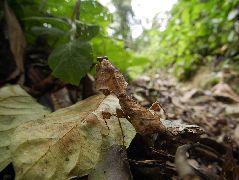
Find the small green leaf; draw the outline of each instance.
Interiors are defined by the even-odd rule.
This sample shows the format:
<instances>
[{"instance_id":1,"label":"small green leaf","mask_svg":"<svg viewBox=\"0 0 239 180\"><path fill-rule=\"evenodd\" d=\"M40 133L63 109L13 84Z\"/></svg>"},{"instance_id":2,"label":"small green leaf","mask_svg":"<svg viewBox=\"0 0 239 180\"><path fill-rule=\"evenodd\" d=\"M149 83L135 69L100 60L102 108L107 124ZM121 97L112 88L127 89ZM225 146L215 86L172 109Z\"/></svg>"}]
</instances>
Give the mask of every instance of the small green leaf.
<instances>
[{"instance_id":1,"label":"small green leaf","mask_svg":"<svg viewBox=\"0 0 239 180\"><path fill-rule=\"evenodd\" d=\"M76 85L78 85L82 77L89 71L93 61L93 56L92 49L91 45L87 42L83 41L75 40L68 43L53 50L53 51L49 57L48 60L49 65L52 70L53 75L57 77L66 82Z\"/></svg>"},{"instance_id":2,"label":"small green leaf","mask_svg":"<svg viewBox=\"0 0 239 180\"><path fill-rule=\"evenodd\" d=\"M94 24L100 25L102 28L106 28L112 21L112 15L108 10L107 8L106 8L101 4L97 1L93 0L84 0L86 1L81 1L80 14L80 20L85 23Z\"/></svg>"},{"instance_id":3,"label":"small green leaf","mask_svg":"<svg viewBox=\"0 0 239 180\"><path fill-rule=\"evenodd\" d=\"M91 40L91 39L99 34L100 29L98 25L90 24L86 24L79 22L76 23L77 31L77 37L81 40L87 41Z\"/></svg>"}]
</instances>

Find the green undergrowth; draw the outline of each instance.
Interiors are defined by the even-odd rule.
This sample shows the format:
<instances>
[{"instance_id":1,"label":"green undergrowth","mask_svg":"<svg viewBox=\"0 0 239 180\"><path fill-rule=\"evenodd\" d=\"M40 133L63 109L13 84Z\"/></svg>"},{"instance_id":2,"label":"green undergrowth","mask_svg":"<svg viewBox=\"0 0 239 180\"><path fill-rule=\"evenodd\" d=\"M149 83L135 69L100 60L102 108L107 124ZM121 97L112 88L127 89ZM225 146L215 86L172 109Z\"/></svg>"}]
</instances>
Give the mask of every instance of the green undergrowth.
<instances>
[{"instance_id":1,"label":"green undergrowth","mask_svg":"<svg viewBox=\"0 0 239 180\"><path fill-rule=\"evenodd\" d=\"M204 65L214 64L215 67L219 68L225 66L235 66L239 67L239 51L238 47L239 43L239 24L238 20L239 14L238 8L239 0L227 0L223 1L219 0L179 0L173 7L170 13L168 24L164 31L154 28L145 31L141 37L137 41L138 45L137 46L138 50L144 54L147 54L156 68L173 67L173 74L180 80L186 80L191 79L198 69L199 66ZM143 48L140 44L144 44Z\"/></svg>"},{"instance_id":2,"label":"green undergrowth","mask_svg":"<svg viewBox=\"0 0 239 180\"><path fill-rule=\"evenodd\" d=\"M113 16L106 7L96 0L53 0L49 1L41 0L6 0L0 4L0 21L4 20L3 14L5 6L2 5L5 3L9 7L16 16L24 32L25 37L29 46L34 46L40 39L46 41L51 52L48 59L48 64L51 69L54 76L68 83L75 85L79 85L81 79L87 72L91 72L98 56L108 56L112 63L123 72L135 72L139 66L143 66L148 63L148 58L143 55L137 55L134 51L125 48L125 44L123 40L117 39L109 35L107 30L114 21Z\"/></svg>"}]
</instances>

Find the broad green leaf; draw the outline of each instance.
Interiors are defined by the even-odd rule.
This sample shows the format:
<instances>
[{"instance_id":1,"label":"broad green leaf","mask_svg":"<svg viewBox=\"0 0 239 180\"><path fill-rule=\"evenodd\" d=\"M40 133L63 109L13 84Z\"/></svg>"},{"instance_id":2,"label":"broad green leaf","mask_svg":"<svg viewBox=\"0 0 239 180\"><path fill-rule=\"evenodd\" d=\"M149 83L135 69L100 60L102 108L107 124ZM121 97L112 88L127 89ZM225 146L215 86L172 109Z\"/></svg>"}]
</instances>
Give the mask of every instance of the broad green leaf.
<instances>
[{"instance_id":1,"label":"broad green leaf","mask_svg":"<svg viewBox=\"0 0 239 180\"><path fill-rule=\"evenodd\" d=\"M66 82L76 85L78 85L82 77L89 71L93 61L93 57L91 45L87 42L76 40L73 41L68 43L62 46L55 48L48 58L48 62L54 76L55 76Z\"/></svg>"},{"instance_id":2,"label":"broad green leaf","mask_svg":"<svg viewBox=\"0 0 239 180\"><path fill-rule=\"evenodd\" d=\"M35 0L35 4L40 12L42 12L50 14L54 16L62 17L66 17L71 18L73 13L74 8L76 1L77 0L53 0L49 1L39 0ZM17 0L20 1L25 1L23 0Z\"/></svg>"},{"instance_id":3,"label":"broad green leaf","mask_svg":"<svg viewBox=\"0 0 239 180\"><path fill-rule=\"evenodd\" d=\"M13 153L13 163L16 174L16 179L70 179L74 177L80 177L88 174L101 159L102 155L106 151L113 145L124 145L128 147L136 133L132 125L124 118L116 118L116 109L121 109L118 98L113 95L105 96L100 94L89 98L74 105L57 111L42 119L24 124L17 129L14 134L12 140L11 152Z\"/></svg>"},{"instance_id":4,"label":"broad green leaf","mask_svg":"<svg viewBox=\"0 0 239 180\"><path fill-rule=\"evenodd\" d=\"M11 157L9 148L10 144L10 139L14 131L18 126L27 122L35 120L42 117L47 114L49 114L49 111L38 103L18 85L9 85L0 89L0 158L0 171L6 167L11 161Z\"/></svg>"},{"instance_id":5,"label":"broad green leaf","mask_svg":"<svg viewBox=\"0 0 239 180\"><path fill-rule=\"evenodd\" d=\"M64 18L52 17L30 16L32 17L27 17L23 19L24 24L25 28L25 34L28 41L28 42L35 43L37 37L44 35L46 37L47 37L48 44L54 47L61 45L68 42L69 40L70 35L72 35L71 26L70 21Z\"/></svg>"},{"instance_id":6,"label":"broad green leaf","mask_svg":"<svg viewBox=\"0 0 239 180\"><path fill-rule=\"evenodd\" d=\"M15 5L14 10L19 11L19 17L24 23L24 27L26 35L28 42L33 43L36 39L36 34L32 34L32 27L35 26L40 27L44 25L48 25L54 28L62 29L61 30L69 33L73 33L71 23L76 3L76 0L50 0L52 1L38 0L33 1L27 0L18 0L11 4ZM112 21L112 17L111 13L109 13L108 9L103 6L98 2L94 0L82 0L80 4L80 21L84 23L90 24L94 24L100 26L102 32L106 33L107 27ZM57 46L62 43L60 39L52 39L49 35L48 39L48 43L57 47L53 43L57 41ZM93 37L96 33L97 35L99 30L95 26L93 30L91 27L91 35L88 37ZM89 39L87 36L87 40Z\"/></svg>"},{"instance_id":7,"label":"broad green leaf","mask_svg":"<svg viewBox=\"0 0 239 180\"><path fill-rule=\"evenodd\" d=\"M76 24L77 38L81 40L88 41L92 39L94 37L98 35L100 31L100 27L98 25L90 24L84 24L80 22L77 22Z\"/></svg>"},{"instance_id":8,"label":"broad green leaf","mask_svg":"<svg viewBox=\"0 0 239 180\"><path fill-rule=\"evenodd\" d=\"M27 17L31 16L35 13L33 11L34 9L39 12L43 12L43 14L49 14L55 17L62 17L70 19L72 18L73 13L75 6L76 0L53 0L49 1L35 0L34 3L30 3L32 2L25 3L26 7L24 5L23 10L28 10L24 12L30 15L25 17ZM99 1L93 0L81 0L80 9L80 20L85 23L101 25L104 28L109 25L112 21L112 16L107 9L98 2ZM20 3L25 1L27 0L18 0Z\"/></svg>"},{"instance_id":9,"label":"broad green leaf","mask_svg":"<svg viewBox=\"0 0 239 180\"><path fill-rule=\"evenodd\" d=\"M112 24L112 15L108 10L107 8L106 8L97 1L95 0L84 0L86 1L81 1L80 16L80 20L85 23L94 24L100 25L102 28L106 28L111 22Z\"/></svg>"},{"instance_id":10,"label":"broad green leaf","mask_svg":"<svg viewBox=\"0 0 239 180\"><path fill-rule=\"evenodd\" d=\"M32 22L36 23L36 22L41 24L42 26L45 23L51 24L54 27L59 27L57 28L61 29L65 31L68 31L71 27L70 23L65 19L61 18L53 17L42 17L38 16L36 17L32 16L34 17L27 17L22 20L25 22L34 23Z\"/></svg>"},{"instance_id":11,"label":"broad green leaf","mask_svg":"<svg viewBox=\"0 0 239 180\"><path fill-rule=\"evenodd\" d=\"M40 35L48 35L54 37L54 36L57 37L61 37L65 35L65 32L57 28L51 27L52 28L42 27L34 27L36 26L32 27L31 29L34 34L39 36Z\"/></svg>"}]
</instances>

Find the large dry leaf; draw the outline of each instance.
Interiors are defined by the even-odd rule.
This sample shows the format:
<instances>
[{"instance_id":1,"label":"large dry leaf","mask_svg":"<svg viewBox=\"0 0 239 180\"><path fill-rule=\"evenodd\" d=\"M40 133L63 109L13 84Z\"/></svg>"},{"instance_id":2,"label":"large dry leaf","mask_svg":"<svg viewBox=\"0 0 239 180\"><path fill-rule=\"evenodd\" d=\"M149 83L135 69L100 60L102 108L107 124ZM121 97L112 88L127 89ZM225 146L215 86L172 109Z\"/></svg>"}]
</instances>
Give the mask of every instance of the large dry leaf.
<instances>
[{"instance_id":1,"label":"large dry leaf","mask_svg":"<svg viewBox=\"0 0 239 180\"><path fill-rule=\"evenodd\" d=\"M67 108L61 109L51 114L45 118L34 122L30 122L17 128L12 139L12 144L11 148L13 156L13 162L16 175L16 179L68 179L85 175L94 167L100 159L102 153L115 144L128 146L136 133L132 125L124 118L117 118L116 109L121 109L117 97L113 95L105 96L101 94L87 99Z\"/></svg>"},{"instance_id":2,"label":"large dry leaf","mask_svg":"<svg viewBox=\"0 0 239 180\"><path fill-rule=\"evenodd\" d=\"M10 143L10 139L12 135L15 128L24 123L28 121L37 120L35 119L41 118L45 115L49 113L49 111L39 104L19 86L17 85L10 85L4 87L0 89L0 158L0 171L5 167L11 162L11 157L9 147Z\"/></svg>"},{"instance_id":3,"label":"large dry leaf","mask_svg":"<svg viewBox=\"0 0 239 180\"><path fill-rule=\"evenodd\" d=\"M106 95L113 93L118 97L122 110L121 114L127 118L135 128L137 132L143 135L147 135L157 133L167 133L167 130L163 124L161 123L159 114L157 112L158 109L156 104L151 110L145 108L136 102L130 97L126 93L127 83L121 73L105 58L102 58L97 66L96 71L96 89L102 92Z\"/></svg>"},{"instance_id":4,"label":"large dry leaf","mask_svg":"<svg viewBox=\"0 0 239 180\"><path fill-rule=\"evenodd\" d=\"M14 78L18 75L23 73L24 71L24 61L23 63L24 55L24 50L26 46L26 41L23 32L19 23L15 15L8 5L6 0L4 4L4 9L7 26L8 33L10 46L12 54L13 54L16 64L17 68L16 69L11 75L9 78L10 79Z\"/></svg>"}]
</instances>

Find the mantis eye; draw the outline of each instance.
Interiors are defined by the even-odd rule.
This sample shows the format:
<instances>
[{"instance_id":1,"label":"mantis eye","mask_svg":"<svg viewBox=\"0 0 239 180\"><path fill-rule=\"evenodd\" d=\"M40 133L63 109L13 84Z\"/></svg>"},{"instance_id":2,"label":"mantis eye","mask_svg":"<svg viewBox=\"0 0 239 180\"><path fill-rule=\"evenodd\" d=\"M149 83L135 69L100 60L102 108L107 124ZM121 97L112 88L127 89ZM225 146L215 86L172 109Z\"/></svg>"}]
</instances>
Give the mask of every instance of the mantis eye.
<instances>
[{"instance_id":1,"label":"mantis eye","mask_svg":"<svg viewBox=\"0 0 239 180\"><path fill-rule=\"evenodd\" d=\"M103 59L104 59L108 60L108 57L106 56L100 56L102 57L97 57L97 61L101 62Z\"/></svg>"}]
</instances>

